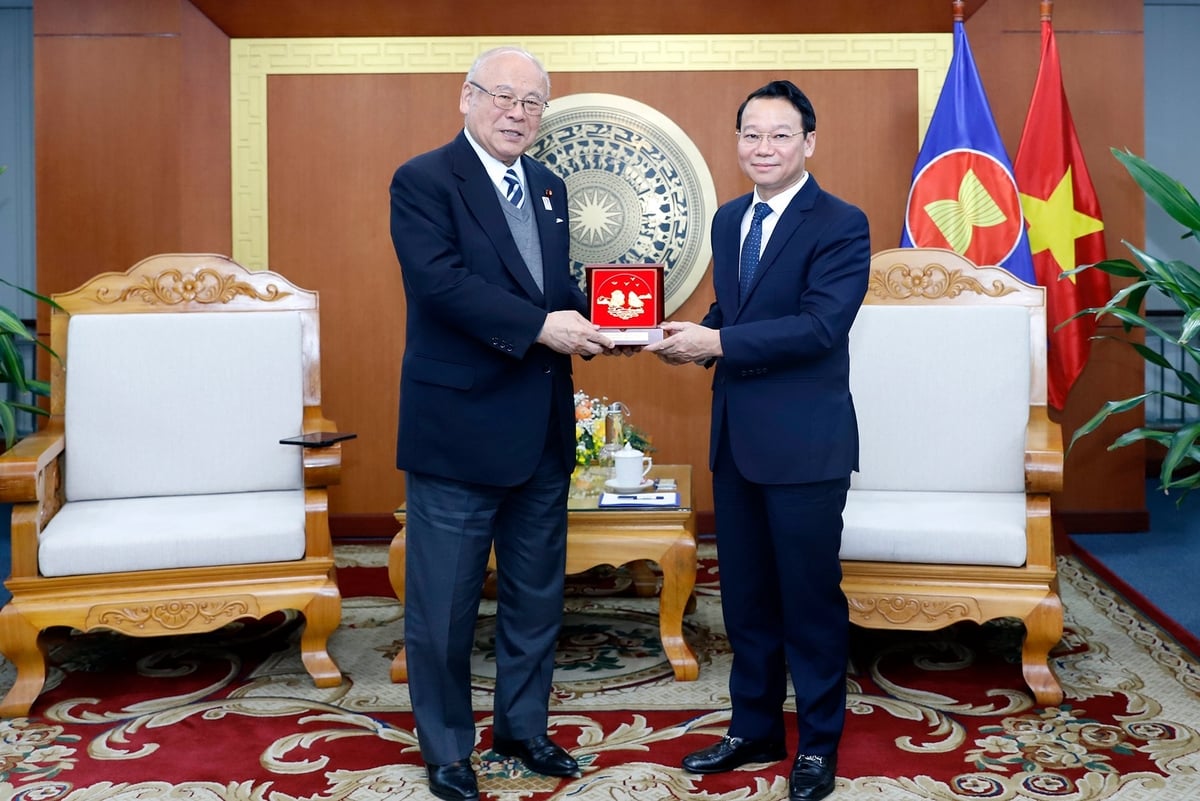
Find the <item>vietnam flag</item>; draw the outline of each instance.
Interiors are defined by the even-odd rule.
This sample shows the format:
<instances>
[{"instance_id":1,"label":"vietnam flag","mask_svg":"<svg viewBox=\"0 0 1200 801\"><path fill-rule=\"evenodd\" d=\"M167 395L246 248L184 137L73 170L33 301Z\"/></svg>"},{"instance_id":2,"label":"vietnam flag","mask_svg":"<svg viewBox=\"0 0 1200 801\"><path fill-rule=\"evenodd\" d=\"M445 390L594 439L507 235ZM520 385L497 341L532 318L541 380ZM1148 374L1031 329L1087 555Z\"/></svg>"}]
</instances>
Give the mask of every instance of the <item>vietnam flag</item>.
<instances>
[{"instance_id":1,"label":"vietnam flag","mask_svg":"<svg viewBox=\"0 0 1200 801\"><path fill-rule=\"evenodd\" d=\"M1107 275L1099 270L1088 270L1059 281L1062 272L1106 259L1102 217L1096 193L1086 166L1063 88L1059 56L1047 4L1043 2L1041 62L1014 166L1038 283L1047 289L1048 356L1048 404L1062 410L1072 385L1085 366L1096 325L1093 316L1078 319L1056 331L1057 326L1081 309L1101 306L1111 298Z\"/></svg>"}]
</instances>

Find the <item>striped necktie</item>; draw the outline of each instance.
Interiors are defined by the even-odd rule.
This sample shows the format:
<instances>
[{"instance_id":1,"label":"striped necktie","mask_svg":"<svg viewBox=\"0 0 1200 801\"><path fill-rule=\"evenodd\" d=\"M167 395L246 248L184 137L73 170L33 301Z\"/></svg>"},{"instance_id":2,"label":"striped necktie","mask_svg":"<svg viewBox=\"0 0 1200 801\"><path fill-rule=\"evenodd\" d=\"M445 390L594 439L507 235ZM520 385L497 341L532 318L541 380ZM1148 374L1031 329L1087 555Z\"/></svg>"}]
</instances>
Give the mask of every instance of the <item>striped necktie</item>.
<instances>
[{"instance_id":1,"label":"striped necktie","mask_svg":"<svg viewBox=\"0 0 1200 801\"><path fill-rule=\"evenodd\" d=\"M510 169L504 174L504 179L507 185L506 192L506 197L513 206L520 208L524 195L520 181L514 170Z\"/></svg>"}]
</instances>

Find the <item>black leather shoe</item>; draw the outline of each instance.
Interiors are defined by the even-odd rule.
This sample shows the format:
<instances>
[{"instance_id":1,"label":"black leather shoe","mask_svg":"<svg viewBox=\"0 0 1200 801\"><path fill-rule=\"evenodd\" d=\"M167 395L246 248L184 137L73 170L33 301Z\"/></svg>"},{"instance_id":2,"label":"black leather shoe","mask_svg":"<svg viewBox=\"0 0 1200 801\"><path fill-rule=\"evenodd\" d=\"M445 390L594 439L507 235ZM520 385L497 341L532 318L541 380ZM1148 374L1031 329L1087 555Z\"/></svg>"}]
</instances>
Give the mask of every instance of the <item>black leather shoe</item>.
<instances>
[{"instance_id":1,"label":"black leather shoe","mask_svg":"<svg viewBox=\"0 0 1200 801\"><path fill-rule=\"evenodd\" d=\"M563 777L579 777L581 772L577 761L545 735L539 735L525 740L512 740L498 737L494 738L492 750L502 756L519 758L529 770L546 776Z\"/></svg>"},{"instance_id":2,"label":"black leather shoe","mask_svg":"<svg viewBox=\"0 0 1200 801\"><path fill-rule=\"evenodd\" d=\"M790 776L789 789L789 801L816 801L829 795L834 790L837 760L836 755L828 756L819 756L800 754L795 758Z\"/></svg>"},{"instance_id":3,"label":"black leather shoe","mask_svg":"<svg viewBox=\"0 0 1200 801\"><path fill-rule=\"evenodd\" d=\"M780 761L787 756L786 743L761 740L752 740L727 736L714 745L687 755L682 760L682 767L691 773L706 774L726 772L750 763L764 763Z\"/></svg>"},{"instance_id":4,"label":"black leather shoe","mask_svg":"<svg viewBox=\"0 0 1200 801\"><path fill-rule=\"evenodd\" d=\"M469 760L465 759L441 765L426 764L430 793L444 801L477 801L479 797L477 781Z\"/></svg>"}]
</instances>

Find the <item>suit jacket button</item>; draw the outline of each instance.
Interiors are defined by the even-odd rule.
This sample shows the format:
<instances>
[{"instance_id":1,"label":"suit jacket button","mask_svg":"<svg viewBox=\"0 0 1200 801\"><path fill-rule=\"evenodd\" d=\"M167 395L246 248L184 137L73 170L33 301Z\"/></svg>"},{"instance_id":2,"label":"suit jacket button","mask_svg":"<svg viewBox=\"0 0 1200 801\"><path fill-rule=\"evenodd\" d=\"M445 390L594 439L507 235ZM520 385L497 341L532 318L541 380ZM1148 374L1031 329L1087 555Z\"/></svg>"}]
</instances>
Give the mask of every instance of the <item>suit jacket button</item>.
<instances>
[{"instance_id":1,"label":"suit jacket button","mask_svg":"<svg viewBox=\"0 0 1200 801\"><path fill-rule=\"evenodd\" d=\"M549 374L553 371L550 365L544 365L543 369L543 373L545 374Z\"/></svg>"}]
</instances>

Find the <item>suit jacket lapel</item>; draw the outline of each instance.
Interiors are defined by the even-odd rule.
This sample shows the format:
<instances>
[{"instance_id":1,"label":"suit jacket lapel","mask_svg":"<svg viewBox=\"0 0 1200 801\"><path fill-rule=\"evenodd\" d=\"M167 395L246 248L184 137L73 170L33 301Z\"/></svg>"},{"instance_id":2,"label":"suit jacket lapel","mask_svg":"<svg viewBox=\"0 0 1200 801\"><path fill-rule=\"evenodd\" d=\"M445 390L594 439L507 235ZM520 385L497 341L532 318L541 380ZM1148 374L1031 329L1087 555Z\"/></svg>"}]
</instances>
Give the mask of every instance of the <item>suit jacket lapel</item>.
<instances>
[{"instance_id":1,"label":"suit jacket lapel","mask_svg":"<svg viewBox=\"0 0 1200 801\"><path fill-rule=\"evenodd\" d=\"M454 158L454 172L460 183L460 191L464 201L499 254L503 264L513 278L531 298L540 303L543 299L514 240L503 210L499 205L496 188L469 142L461 132L456 140L457 147Z\"/></svg>"},{"instance_id":2,"label":"suit jacket lapel","mask_svg":"<svg viewBox=\"0 0 1200 801\"><path fill-rule=\"evenodd\" d=\"M713 242L719 243L720 253L714 253L714 264L729 265L726 269L714 272L714 291L719 301L724 300L727 304L727 319L733 320L732 312L740 306L738 283L738 277L741 235L740 231L741 221L754 195L748 195L742 200L737 201L738 205L730 214L725 215L721 231L714 231Z\"/></svg>"}]
</instances>

